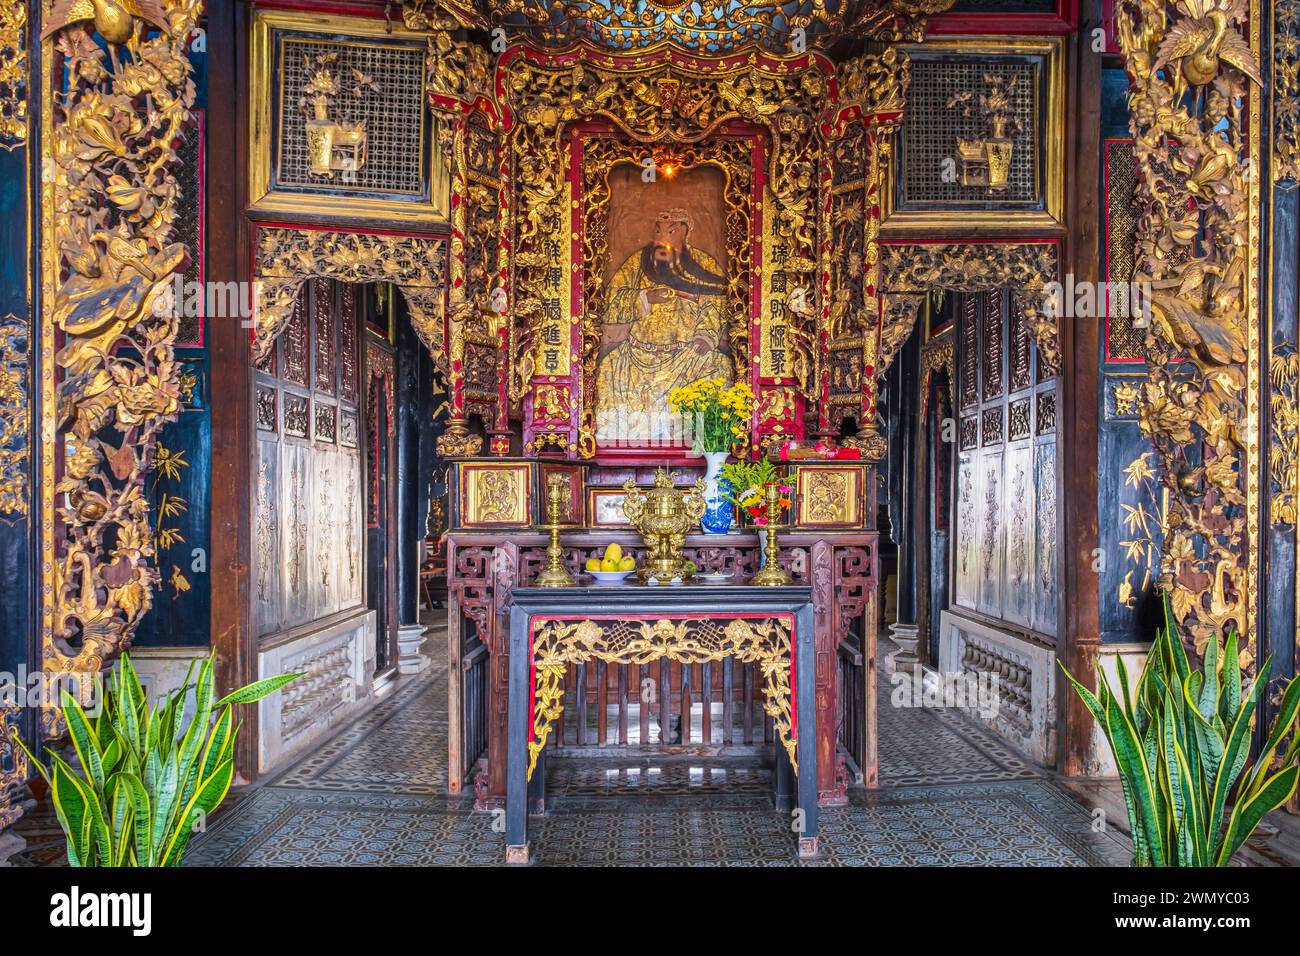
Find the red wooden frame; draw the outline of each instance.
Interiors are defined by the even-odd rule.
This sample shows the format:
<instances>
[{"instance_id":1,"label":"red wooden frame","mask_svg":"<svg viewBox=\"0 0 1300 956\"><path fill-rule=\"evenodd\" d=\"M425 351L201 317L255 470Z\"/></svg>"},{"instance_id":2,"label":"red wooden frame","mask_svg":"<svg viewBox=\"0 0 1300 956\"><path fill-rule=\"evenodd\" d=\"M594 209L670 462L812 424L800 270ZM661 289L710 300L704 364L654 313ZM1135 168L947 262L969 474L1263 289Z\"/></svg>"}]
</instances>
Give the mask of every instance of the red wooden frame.
<instances>
[{"instance_id":1,"label":"red wooden frame","mask_svg":"<svg viewBox=\"0 0 1300 956\"><path fill-rule=\"evenodd\" d=\"M1057 8L1054 14L959 13L945 13L930 18L927 25L927 35L932 37L958 35L990 35L1003 36L1026 35L1066 35L1078 28L1078 0L1057 0Z\"/></svg>"}]
</instances>

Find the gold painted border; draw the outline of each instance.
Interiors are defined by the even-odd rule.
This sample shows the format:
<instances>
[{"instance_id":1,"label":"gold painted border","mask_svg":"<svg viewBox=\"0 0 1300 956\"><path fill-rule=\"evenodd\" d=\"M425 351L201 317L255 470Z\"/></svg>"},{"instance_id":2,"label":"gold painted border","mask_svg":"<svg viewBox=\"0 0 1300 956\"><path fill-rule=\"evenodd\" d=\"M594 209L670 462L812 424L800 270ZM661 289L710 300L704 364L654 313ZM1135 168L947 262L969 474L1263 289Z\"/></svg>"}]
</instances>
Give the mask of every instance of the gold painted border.
<instances>
[{"instance_id":1,"label":"gold painted border","mask_svg":"<svg viewBox=\"0 0 1300 956\"><path fill-rule=\"evenodd\" d=\"M448 221L450 171L438 143L438 119L425 102L426 146L429 153L430 198L426 201L337 196L326 193L296 192L271 189L271 158L273 147L273 34L277 31L301 31L377 40L413 39L425 42L426 34L404 28L399 21L387 23L366 18L266 10L258 10L254 18L250 50L249 109L249 211L289 216L330 215L355 220L370 220L390 225Z\"/></svg>"},{"instance_id":2,"label":"gold painted border","mask_svg":"<svg viewBox=\"0 0 1300 956\"><path fill-rule=\"evenodd\" d=\"M974 228L986 236L1024 235L1027 231L1064 229L1064 142L1065 98L1063 37L1015 37L1009 38L962 36L928 41L919 45L900 46L900 52L954 52L992 56L1029 55L1045 57L1047 76L1046 102L1040 104L1046 116L1045 131L1040 147L1044 150L1041 190L1045 206L1044 210L981 210L935 209L902 211L895 209L895 161L889 164L882 196L881 239L913 238L942 239L969 236Z\"/></svg>"}]
</instances>

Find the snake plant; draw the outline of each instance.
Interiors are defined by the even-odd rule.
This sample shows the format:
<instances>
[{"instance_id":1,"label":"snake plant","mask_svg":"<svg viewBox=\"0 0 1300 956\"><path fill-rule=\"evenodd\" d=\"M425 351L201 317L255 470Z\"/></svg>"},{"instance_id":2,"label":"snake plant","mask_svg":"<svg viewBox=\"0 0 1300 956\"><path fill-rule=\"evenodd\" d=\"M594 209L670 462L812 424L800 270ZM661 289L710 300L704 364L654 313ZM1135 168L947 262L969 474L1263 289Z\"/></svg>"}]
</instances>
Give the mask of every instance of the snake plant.
<instances>
[{"instance_id":1,"label":"snake plant","mask_svg":"<svg viewBox=\"0 0 1300 956\"><path fill-rule=\"evenodd\" d=\"M150 708L143 688L127 654L111 677L101 712L92 719L66 690L60 701L79 769L48 747L49 767L44 765L16 738L49 785L55 812L66 837L68 863L73 866L180 866L193 833L224 799L233 779L233 749L241 724L232 724L232 706L262 699L302 675L287 674L256 681L216 701L211 658L198 662L197 680L193 663L183 686ZM190 691L194 692L195 712L187 725L183 720Z\"/></svg>"},{"instance_id":2,"label":"snake plant","mask_svg":"<svg viewBox=\"0 0 1300 956\"><path fill-rule=\"evenodd\" d=\"M1226 866L1266 813L1284 804L1295 793L1300 772L1300 734L1296 734L1279 760L1279 750L1296 723L1300 702L1300 677L1286 684L1274 724L1253 764L1247 769L1252 721L1268 682L1271 657L1263 663L1252 685L1243 691L1237 632L1229 630L1222 646L1217 634L1207 643L1201 668L1192 668L1178 633L1170 602L1165 596L1165 626L1158 633L1136 685L1130 690L1129 677L1121 658L1117 658L1119 695L1099 670L1096 696L1062 668L1108 738L1118 769L1129 819L1137 866Z\"/></svg>"}]
</instances>

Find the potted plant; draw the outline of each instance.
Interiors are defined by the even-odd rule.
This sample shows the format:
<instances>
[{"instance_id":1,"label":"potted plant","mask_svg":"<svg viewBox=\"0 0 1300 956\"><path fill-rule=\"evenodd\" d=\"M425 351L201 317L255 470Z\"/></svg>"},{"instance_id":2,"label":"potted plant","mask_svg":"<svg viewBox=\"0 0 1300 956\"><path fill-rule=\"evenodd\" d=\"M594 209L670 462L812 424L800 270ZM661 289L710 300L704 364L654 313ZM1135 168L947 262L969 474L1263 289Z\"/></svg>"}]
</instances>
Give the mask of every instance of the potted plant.
<instances>
[{"instance_id":1,"label":"potted plant","mask_svg":"<svg viewBox=\"0 0 1300 956\"><path fill-rule=\"evenodd\" d=\"M216 701L211 658L199 662L196 681L192 664L184 685L152 708L127 654L112 675L101 711L92 719L69 693L63 691L61 704L79 769L47 747L51 765L45 766L15 737L48 784L56 814L67 840L67 855L70 866L180 866L193 833L224 799L233 779L233 752L240 725L232 723L232 706L261 700L302 675L287 674L256 681ZM194 713L188 724L183 720L191 688L194 692Z\"/></svg>"},{"instance_id":2,"label":"potted plant","mask_svg":"<svg viewBox=\"0 0 1300 956\"><path fill-rule=\"evenodd\" d=\"M705 486L706 509L701 519L702 531L712 534L725 534L731 527L734 517L732 496L720 484L722 468L734 445L745 438L751 420L754 394L746 382L736 382L728 386L723 378L699 380L670 391L669 405L682 416L692 440L692 453L703 455L706 461Z\"/></svg>"},{"instance_id":3,"label":"potted plant","mask_svg":"<svg viewBox=\"0 0 1300 956\"><path fill-rule=\"evenodd\" d=\"M1300 704L1300 677L1289 681L1283 691L1276 719L1255 762L1247 768L1253 718L1268 681L1272 657L1264 662L1250 688L1242 690L1238 635L1231 629L1223 646L1216 634L1206 645L1202 667L1194 668L1185 653L1167 594L1164 627L1157 635L1136 685L1131 689L1122 659L1117 659L1120 693L1117 697L1103 674L1098 673L1098 693L1094 695L1062 668L1104 732L1114 753L1130 823L1135 860L1137 866L1226 866L1266 813L1284 804L1296 790L1300 769L1300 733L1294 737L1279 760L1278 750L1295 725Z\"/></svg>"}]
</instances>

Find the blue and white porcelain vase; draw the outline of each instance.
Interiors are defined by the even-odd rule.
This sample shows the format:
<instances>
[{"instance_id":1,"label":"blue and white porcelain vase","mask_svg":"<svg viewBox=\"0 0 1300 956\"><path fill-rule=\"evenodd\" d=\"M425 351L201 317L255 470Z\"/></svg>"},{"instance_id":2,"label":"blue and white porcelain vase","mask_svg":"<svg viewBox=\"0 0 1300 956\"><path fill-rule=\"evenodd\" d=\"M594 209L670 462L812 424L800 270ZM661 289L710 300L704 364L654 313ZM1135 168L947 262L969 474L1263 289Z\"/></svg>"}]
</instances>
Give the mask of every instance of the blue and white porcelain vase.
<instances>
[{"instance_id":1,"label":"blue and white porcelain vase","mask_svg":"<svg viewBox=\"0 0 1300 956\"><path fill-rule=\"evenodd\" d=\"M708 534L726 534L732 525L734 517L734 506L725 495L731 491L729 483L719 475L730 452L703 452L706 461L705 488L705 510L701 520L702 530Z\"/></svg>"}]
</instances>

